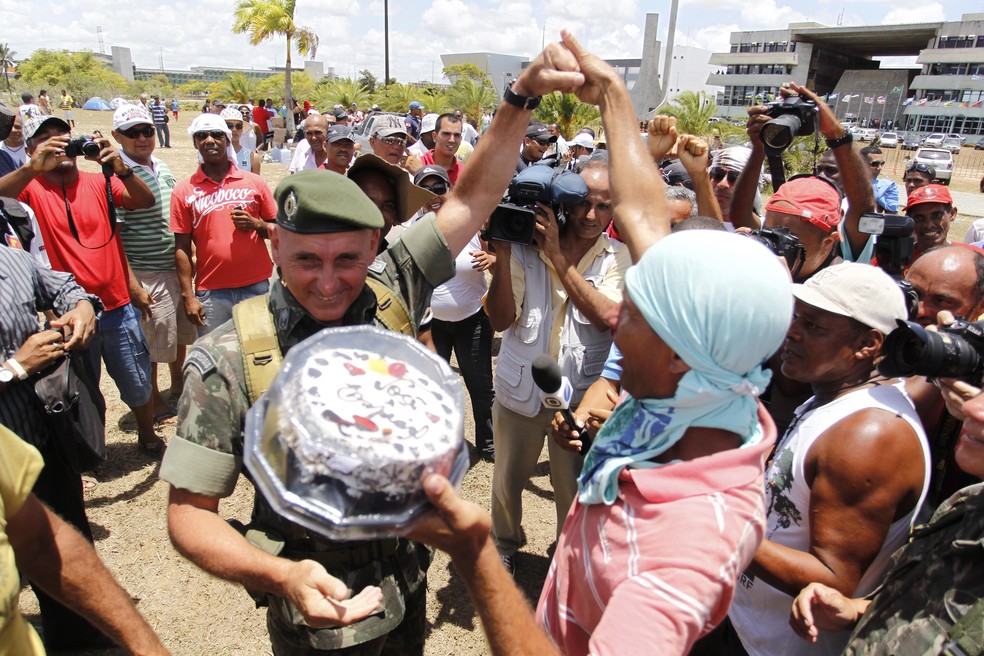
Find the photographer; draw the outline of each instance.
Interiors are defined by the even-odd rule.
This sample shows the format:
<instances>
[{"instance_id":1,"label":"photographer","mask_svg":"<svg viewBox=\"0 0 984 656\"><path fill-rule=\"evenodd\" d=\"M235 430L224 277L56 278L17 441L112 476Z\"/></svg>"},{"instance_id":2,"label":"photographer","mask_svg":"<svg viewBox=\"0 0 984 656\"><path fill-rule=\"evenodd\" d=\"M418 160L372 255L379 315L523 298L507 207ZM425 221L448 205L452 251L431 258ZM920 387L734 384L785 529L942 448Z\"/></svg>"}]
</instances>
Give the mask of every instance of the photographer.
<instances>
[{"instance_id":1,"label":"photographer","mask_svg":"<svg viewBox=\"0 0 984 656\"><path fill-rule=\"evenodd\" d=\"M865 262L864 256L869 246L870 236L860 231L858 225L861 214L873 209L874 201L868 168L851 146L853 138L840 124L830 107L811 91L792 82L788 88L782 90L784 99L798 97L815 103L820 135L825 138L828 148L832 150L840 173L839 183L848 203L839 231L843 259ZM752 145L752 153L733 191L730 212L724 213L735 226L758 230L752 211L760 171L766 158L765 145L761 138L763 127L773 119L776 106L761 105L748 108L749 117L747 129ZM800 280L805 279L820 269L832 263L837 253L832 250L825 253L815 253L815 246L804 242L807 260L818 264L815 268L808 268L800 273ZM804 222L790 222L786 226L793 235L800 237ZM767 216L761 227L775 228L781 225ZM837 245L835 239L830 246Z\"/></svg>"},{"instance_id":2,"label":"photographer","mask_svg":"<svg viewBox=\"0 0 984 656\"><path fill-rule=\"evenodd\" d=\"M101 356L124 401L134 413L138 434L138 447L159 454L165 442L154 431L150 357L147 344L139 324L140 316L132 304L129 272L115 221L115 206L130 210L150 209L155 203L154 194L143 180L122 160L114 147L104 137L71 139L69 123L55 117L33 117L25 120L24 134L30 159L28 164L0 179L0 196L16 197L31 207L36 213L52 268L74 274L77 281L87 292L100 298L105 307L98 320L98 334L90 350L95 371L101 371L98 361ZM103 174L81 172L75 163L78 155L103 165Z\"/></svg>"},{"instance_id":3,"label":"photographer","mask_svg":"<svg viewBox=\"0 0 984 656\"><path fill-rule=\"evenodd\" d=\"M606 321L622 299L623 274L630 264L628 248L603 233L613 215L607 164L594 160L579 173L589 189L584 203L566 209L568 217L562 229L558 226L554 209L540 203L536 221L536 246L522 246L496 240L497 257L486 305L493 329L504 332L494 382L493 427L496 458L493 477L492 536L505 565L513 571L514 556L521 543L522 492L534 470L554 412L542 407L534 386L529 363L544 352L560 362L562 372L572 380L575 405L589 384L600 374L613 337ZM582 464L579 455L561 449L551 439L549 450L559 532L576 491L576 478Z\"/></svg>"}]
</instances>

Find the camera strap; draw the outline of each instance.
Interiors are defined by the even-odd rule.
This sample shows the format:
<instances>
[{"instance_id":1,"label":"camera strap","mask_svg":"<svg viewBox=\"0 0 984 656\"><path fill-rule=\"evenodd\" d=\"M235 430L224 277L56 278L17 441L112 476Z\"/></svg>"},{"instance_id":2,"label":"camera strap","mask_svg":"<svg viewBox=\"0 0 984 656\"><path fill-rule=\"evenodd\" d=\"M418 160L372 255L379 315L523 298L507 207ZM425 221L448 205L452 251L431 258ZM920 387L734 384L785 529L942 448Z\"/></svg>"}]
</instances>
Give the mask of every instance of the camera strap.
<instances>
[{"instance_id":1,"label":"camera strap","mask_svg":"<svg viewBox=\"0 0 984 656\"><path fill-rule=\"evenodd\" d=\"M116 208L112 193L111 176L104 171L105 183L105 191L107 203L107 212L111 233L109 238L102 244L98 246L87 246L82 243L76 226L68 199L64 179L62 179L62 186L63 198L65 205L69 229L73 237L81 247L91 250L97 250L103 248L115 238L116 234Z\"/></svg>"}]
</instances>

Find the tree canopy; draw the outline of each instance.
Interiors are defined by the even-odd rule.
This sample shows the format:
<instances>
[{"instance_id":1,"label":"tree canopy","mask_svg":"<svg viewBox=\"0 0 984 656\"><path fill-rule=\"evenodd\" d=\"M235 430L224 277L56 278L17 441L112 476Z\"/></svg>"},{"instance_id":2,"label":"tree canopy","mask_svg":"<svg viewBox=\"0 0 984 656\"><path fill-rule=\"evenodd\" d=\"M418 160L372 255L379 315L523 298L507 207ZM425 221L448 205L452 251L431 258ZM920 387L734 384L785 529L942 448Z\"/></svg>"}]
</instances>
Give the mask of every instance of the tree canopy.
<instances>
[{"instance_id":1,"label":"tree canopy","mask_svg":"<svg viewBox=\"0 0 984 656\"><path fill-rule=\"evenodd\" d=\"M36 86L47 87L57 91L64 89L79 100L97 96L109 98L126 93L130 86L124 78L108 68L89 51L73 52L66 50L55 50L39 49L18 65L18 72L22 81Z\"/></svg>"}]
</instances>

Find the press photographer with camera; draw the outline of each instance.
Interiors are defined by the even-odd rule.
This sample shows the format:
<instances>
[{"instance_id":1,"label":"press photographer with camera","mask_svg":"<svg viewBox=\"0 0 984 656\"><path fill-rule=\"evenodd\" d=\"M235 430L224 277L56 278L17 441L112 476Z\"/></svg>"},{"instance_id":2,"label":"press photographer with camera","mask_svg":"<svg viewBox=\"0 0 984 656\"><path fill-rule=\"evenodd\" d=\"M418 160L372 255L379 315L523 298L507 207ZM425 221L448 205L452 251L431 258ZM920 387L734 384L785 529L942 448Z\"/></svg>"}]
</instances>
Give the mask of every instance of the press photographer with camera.
<instances>
[{"instance_id":1,"label":"press photographer with camera","mask_svg":"<svg viewBox=\"0 0 984 656\"><path fill-rule=\"evenodd\" d=\"M874 202L868 167L851 146L853 138L839 123L831 108L810 90L795 83L780 90L784 100L779 103L749 107L747 129L752 145L752 153L734 189L730 212L726 214L735 227L746 227L752 229L786 227L792 235L798 238L806 250L803 268L794 277L795 282L802 282L821 269L833 263L838 253L848 260L862 261L871 240L869 235L860 232L858 225L861 214L873 210ZM767 212L762 227L755 223L752 211L760 171L769 151L779 153L789 147L795 135L814 134L815 128L833 152L840 175L840 187L847 199L847 207L842 220L824 235L817 233L817 227L804 220L792 220ZM840 234L841 253L836 251L838 230Z\"/></svg>"},{"instance_id":2,"label":"press photographer with camera","mask_svg":"<svg viewBox=\"0 0 984 656\"><path fill-rule=\"evenodd\" d=\"M584 391L600 374L613 338L607 320L621 302L624 273L630 263L628 248L603 233L613 215L607 162L593 159L579 174L587 192L577 204L550 206L541 202L536 205L534 244L525 245L495 240L497 256L486 304L492 328L503 333L494 381L493 428L496 454L491 511L493 540L506 566L513 571L514 557L521 544L522 491L533 472L554 412L542 406L528 365L536 356L546 353L559 362L563 374L573 383L575 405ZM559 530L577 490L576 479L581 467L581 457L550 441L548 447ZM558 223L558 214L567 217L562 228Z\"/></svg>"},{"instance_id":3,"label":"press photographer with camera","mask_svg":"<svg viewBox=\"0 0 984 656\"><path fill-rule=\"evenodd\" d=\"M101 298L105 308L98 320L98 334L89 350L95 371L101 371L98 359L103 358L107 371L116 383L122 399L133 412L137 423L138 447L159 454L165 442L154 431L150 357L146 340L140 327L140 315L131 303L128 267L116 225L115 206L131 210L149 209L155 205L154 194L143 180L121 159L117 150L103 136L71 138L69 124L56 117L32 117L23 122L29 163L0 179L0 196L14 197L30 206L36 213L52 268L74 274L77 281L87 292ZM103 170L101 174L80 171L75 160L80 156L100 164Z\"/></svg>"}]
</instances>

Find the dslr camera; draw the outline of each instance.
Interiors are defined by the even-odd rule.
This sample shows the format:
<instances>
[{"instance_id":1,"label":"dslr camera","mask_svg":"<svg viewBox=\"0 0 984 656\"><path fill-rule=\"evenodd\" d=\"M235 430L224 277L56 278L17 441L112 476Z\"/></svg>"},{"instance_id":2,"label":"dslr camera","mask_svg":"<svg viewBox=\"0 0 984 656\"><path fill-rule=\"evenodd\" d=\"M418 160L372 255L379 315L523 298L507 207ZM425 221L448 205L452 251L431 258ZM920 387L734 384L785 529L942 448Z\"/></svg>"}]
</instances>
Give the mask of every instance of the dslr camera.
<instances>
[{"instance_id":1,"label":"dslr camera","mask_svg":"<svg viewBox=\"0 0 984 656\"><path fill-rule=\"evenodd\" d=\"M92 137L88 135L81 135L81 136L71 139L65 147L64 152L66 157L97 157L101 150L100 145L94 141Z\"/></svg>"},{"instance_id":2,"label":"dslr camera","mask_svg":"<svg viewBox=\"0 0 984 656\"><path fill-rule=\"evenodd\" d=\"M511 182L506 196L493 212L487 228L483 234L483 239L503 241L524 245L535 244L537 202L549 205L554 212L559 226L564 226L568 209L584 202L588 192L586 184L580 175L567 171L560 171L548 166L534 165L528 167L514 177Z\"/></svg>"},{"instance_id":3,"label":"dslr camera","mask_svg":"<svg viewBox=\"0 0 984 656\"><path fill-rule=\"evenodd\" d=\"M898 321L898 327L887 336L883 349L884 357L877 367L881 374L891 377L903 377L920 375L932 378L941 377L956 378L980 388L984 379L984 322L968 322L964 320L958 320L949 326L940 327L938 332L928 331L917 323L909 321Z\"/></svg>"},{"instance_id":4,"label":"dslr camera","mask_svg":"<svg viewBox=\"0 0 984 656\"><path fill-rule=\"evenodd\" d=\"M796 236L791 234L787 228L783 227L776 228L762 228L758 231L745 235L765 245L776 255L784 258L791 273L795 276L805 261L805 248Z\"/></svg>"},{"instance_id":5,"label":"dslr camera","mask_svg":"<svg viewBox=\"0 0 984 656\"><path fill-rule=\"evenodd\" d=\"M780 101L771 104L766 114L773 119L762 126L760 137L768 154L778 155L790 146L794 137L810 135L815 131L818 114L815 101L806 100L799 96L789 96Z\"/></svg>"},{"instance_id":6,"label":"dslr camera","mask_svg":"<svg viewBox=\"0 0 984 656\"><path fill-rule=\"evenodd\" d=\"M867 212L860 217L859 226L860 232L876 236L875 255L878 266L896 281L905 298L909 319L914 320L918 314L919 297L913 286L903 276L904 269L913 261L914 241L914 222L911 217Z\"/></svg>"}]
</instances>

